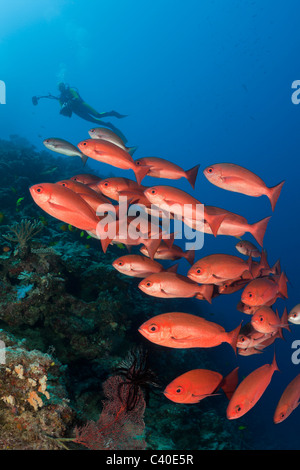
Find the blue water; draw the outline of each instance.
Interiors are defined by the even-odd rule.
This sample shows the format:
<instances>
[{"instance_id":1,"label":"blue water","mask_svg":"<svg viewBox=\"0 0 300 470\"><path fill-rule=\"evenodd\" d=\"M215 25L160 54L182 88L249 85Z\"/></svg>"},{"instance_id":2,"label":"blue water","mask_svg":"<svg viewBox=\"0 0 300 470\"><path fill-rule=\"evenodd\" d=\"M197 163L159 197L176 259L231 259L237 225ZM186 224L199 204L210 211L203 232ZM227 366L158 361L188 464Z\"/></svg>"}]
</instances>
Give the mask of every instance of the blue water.
<instances>
[{"instance_id":1,"label":"blue water","mask_svg":"<svg viewBox=\"0 0 300 470\"><path fill-rule=\"evenodd\" d=\"M159 1L117 0L108 2L85 0L13 0L1 5L0 28L0 50L1 78L6 84L6 105L0 105L0 139L15 134L27 137L39 150L44 149L42 139L52 136L61 137L75 144L88 137L88 131L93 125L74 115L70 119L59 114L59 105L56 101L42 100L34 108L30 97L50 93L58 96L57 85L60 80L78 88L85 101L101 112L113 109L129 116L121 120L109 118L127 136L129 145L139 145L135 157L158 156L171 160L187 169L200 162L201 166L194 193L186 180L175 181L174 185L192 194L202 202L221 207L245 216L250 223L272 214L264 242L271 265L279 258L290 281L288 301L278 300L276 304L281 315L285 304L289 310L299 302L299 149L300 107L292 103L292 82L300 78L299 51L299 1L291 0L286 4L280 1L216 0ZM300 326L291 325L291 333L284 331L285 341L276 340L276 357L281 372L276 372L269 387L257 405L242 419L254 437L253 447L265 449L300 449L299 428L300 409L295 410L285 422L274 426L272 419L275 408L283 390L300 370L291 360L291 343L300 337ZM253 198L219 189L208 182L200 171L210 164L227 161L245 166L262 177L269 187L285 179L285 183L274 213L267 197ZM263 364L272 362L274 345L260 355L236 358L226 343L210 352L218 370L239 364L241 378ZM208 318L210 313L227 329L233 328L242 320L250 319L235 309L240 293L216 298L210 307L206 302L197 303L200 312ZM197 253L197 258L216 252L235 254L235 238L206 236L203 251ZM122 171L92 161L91 166L102 174L125 175ZM156 180L146 176L142 184L152 185ZM187 265L183 261L179 268L185 274Z\"/></svg>"}]
</instances>

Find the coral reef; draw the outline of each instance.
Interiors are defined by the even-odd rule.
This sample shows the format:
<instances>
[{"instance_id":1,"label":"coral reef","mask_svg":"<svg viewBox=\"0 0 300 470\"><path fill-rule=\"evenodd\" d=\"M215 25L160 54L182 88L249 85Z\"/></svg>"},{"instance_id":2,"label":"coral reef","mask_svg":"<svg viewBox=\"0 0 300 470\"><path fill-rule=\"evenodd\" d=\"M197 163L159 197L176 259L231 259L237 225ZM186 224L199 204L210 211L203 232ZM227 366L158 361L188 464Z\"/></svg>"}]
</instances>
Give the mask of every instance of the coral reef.
<instances>
[{"instance_id":1,"label":"coral reef","mask_svg":"<svg viewBox=\"0 0 300 470\"><path fill-rule=\"evenodd\" d=\"M72 425L74 418L74 412L70 406L65 387L65 367L58 361L48 354L44 354L36 350L30 350L26 348L26 341L19 341L12 335L0 331L0 339L5 345L5 364L1 364L0 369L1 390L0 399L0 420L1 424L0 449L47 449L60 448L59 444L53 438L63 437Z\"/></svg>"}]
</instances>

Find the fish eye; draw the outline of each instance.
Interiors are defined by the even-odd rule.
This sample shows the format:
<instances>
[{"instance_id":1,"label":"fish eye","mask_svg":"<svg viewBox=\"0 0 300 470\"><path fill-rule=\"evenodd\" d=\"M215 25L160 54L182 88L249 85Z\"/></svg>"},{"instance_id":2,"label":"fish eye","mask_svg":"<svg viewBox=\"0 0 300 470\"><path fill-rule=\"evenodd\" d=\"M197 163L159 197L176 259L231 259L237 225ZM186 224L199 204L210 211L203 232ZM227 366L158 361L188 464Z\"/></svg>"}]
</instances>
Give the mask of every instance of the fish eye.
<instances>
[{"instance_id":1,"label":"fish eye","mask_svg":"<svg viewBox=\"0 0 300 470\"><path fill-rule=\"evenodd\" d=\"M156 324L151 324L149 327L149 331L154 332L155 332L159 329L158 328Z\"/></svg>"},{"instance_id":2,"label":"fish eye","mask_svg":"<svg viewBox=\"0 0 300 470\"><path fill-rule=\"evenodd\" d=\"M148 280L145 284L146 287L151 287L152 283L149 281Z\"/></svg>"},{"instance_id":3,"label":"fish eye","mask_svg":"<svg viewBox=\"0 0 300 470\"><path fill-rule=\"evenodd\" d=\"M184 389L180 386L176 388L176 394L180 394L183 390Z\"/></svg>"},{"instance_id":4,"label":"fish eye","mask_svg":"<svg viewBox=\"0 0 300 470\"><path fill-rule=\"evenodd\" d=\"M156 189L152 189L151 192L152 195L154 195L158 192L157 191Z\"/></svg>"},{"instance_id":5,"label":"fish eye","mask_svg":"<svg viewBox=\"0 0 300 470\"><path fill-rule=\"evenodd\" d=\"M241 406L239 405L238 404L235 408L236 412L240 412L241 410Z\"/></svg>"},{"instance_id":6,"label":"fish eye","mask_svg":"<svg viewBox=\"0 0 300 470\"><path fill-rule=\"evenodd\" d=\"M212 173L213 172L213 168L211 167L210 166L207 170L208 173Z\"/></svg>"},{"instance_id":7,"label":"fish eye","mask_svg":"<svg viewBox=\"0 0 300 470\"><path fill-rule=\"evenodd\" d=\"M294 312L292 316L294 317L292 318L294 318L298 317L297 316L296 312L295 314Z\"/></svg>"},{"instance_id":8,"label":"fish eye","mask_svg":"<svg viewBox=\"0 0 300 470\"><path fill-rule=\"evenodd\" d=\"M248 293L248 297L251 298L252 298L253 293L252 295L252 293Z\"/></svg>"},{"instance_id":9,"label":"fish eye","mask_svg":"<svg viewBox=\"0 0 300 470\"><path fill-rule=\"evenodd\" d=\"M140 161L136 161L136 165L140 165Z\"/></svg>"},{"instance_id":10,"label":"fish eye","mask_svg":"<svg viewBox=\"0 0 300 470\"><path fill-rule=\"evenodd\" d=\"M62 186L66 187L68 185L66 183L62 183Z\"/></svg>"},{"instance_id":11,"label":"fish eye","mask_svg":"<svg viewBox=\"0 0 300 470\"><path fill-rule=\"evenodd\" d=\"M261 322L265 320L264 319L261 315L259 318L260 323Z\"/></svg>"},{"instance_id":12,"label":"fish eye","mask_svg":"<svg viewBox=\"0 0 300 470\"><path fill-rule=\"evenodd\" d=\"M42 193L43 192L43 188L41 187L37 187L36 190L37 193Z\"/></svg>"},{"instance_id":13,"label":"fish eye","mask_svg":"<svg viewBox=\"0 0 300 470\"><path fill-rule=\"evenodd\" d=\"M201 274L202 271L199 267L196 271L197 274Z\"/></svg>"},{"instance_id":14,"label":"fish eye","mask_svg":"<svg viewBox=\"0 0 300 470\"><path fill-rule=\"evenodd\" d=\"M85 142L83 142L82 145L86 146L88 144Z\"/></svg>"},{"instance_id":15,"label":"fish eye","mask_svg":"<svg viewBox=\"0 0 300 470\"><path fill-rule=\"evenodd\" d=\"M118 266L123 266L124 264L124 262L123 261L119 261L118 264Z\"/></svg>"},{"instance_id":16,"label":"fish eye","mask_svg":"<svg viewBox=\"0 0 300 470\"><path fill-rule=\"evenodd\" d=\"M103 186L107 187L109 184L106 180L103 184Z\"/></svg>"}]
</instances>

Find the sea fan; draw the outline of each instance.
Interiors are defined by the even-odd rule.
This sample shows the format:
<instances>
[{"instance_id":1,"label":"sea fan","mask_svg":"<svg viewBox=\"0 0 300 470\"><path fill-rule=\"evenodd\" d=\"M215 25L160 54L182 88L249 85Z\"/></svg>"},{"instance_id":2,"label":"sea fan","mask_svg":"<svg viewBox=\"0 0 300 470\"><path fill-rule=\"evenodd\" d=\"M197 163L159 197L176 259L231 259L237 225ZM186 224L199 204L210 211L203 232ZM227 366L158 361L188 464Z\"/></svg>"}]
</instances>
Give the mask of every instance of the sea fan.
<instances>
[{"instance_id":1,"label":"sea fan","mask_svg":"<svg viewBox=\"0 0 300 470\"><path fill-rule=\"evenodd\" d=\"M111 377L104 382L103 387L106 398L103 402L103 410L97 422L90 421L85 426L75 429L76 435L74 442L79 443L93 450L144 450L146 445L143 435L144 431L144 423L143 419L145 408L145 402L142 391L138 389L135 405L132 409L127 409L127 402L130 391L130 384L124 383L124 379L120 376L116 375Z\"/></svg>"}]
</instances>

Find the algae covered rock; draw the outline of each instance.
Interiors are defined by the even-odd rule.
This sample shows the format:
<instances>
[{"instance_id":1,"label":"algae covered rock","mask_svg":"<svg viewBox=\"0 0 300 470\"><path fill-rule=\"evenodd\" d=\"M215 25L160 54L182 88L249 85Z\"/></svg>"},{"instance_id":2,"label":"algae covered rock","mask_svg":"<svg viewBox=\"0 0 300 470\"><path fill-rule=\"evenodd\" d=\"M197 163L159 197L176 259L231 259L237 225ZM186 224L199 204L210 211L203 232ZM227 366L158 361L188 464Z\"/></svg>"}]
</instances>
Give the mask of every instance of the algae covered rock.
<instances>
[{"instance_id":1,"label":"algae covered rock","mask_svg":"<svg viewBox=\"0 0 300 470\"><path fill-rule=\"evenodd\" d=\"M65 369L59 361L53 359L50 354L44 354L39 351L26 349L26 341L19 341L12 335L8 334L1 330L0 335L1 356L0 373L1 388L0 397L0 420L1 426L0 449L45 449L60 448L53 438L63 437L73 423L74 413L68 401L64 382Z\"/></svg>"}]
</instances>

